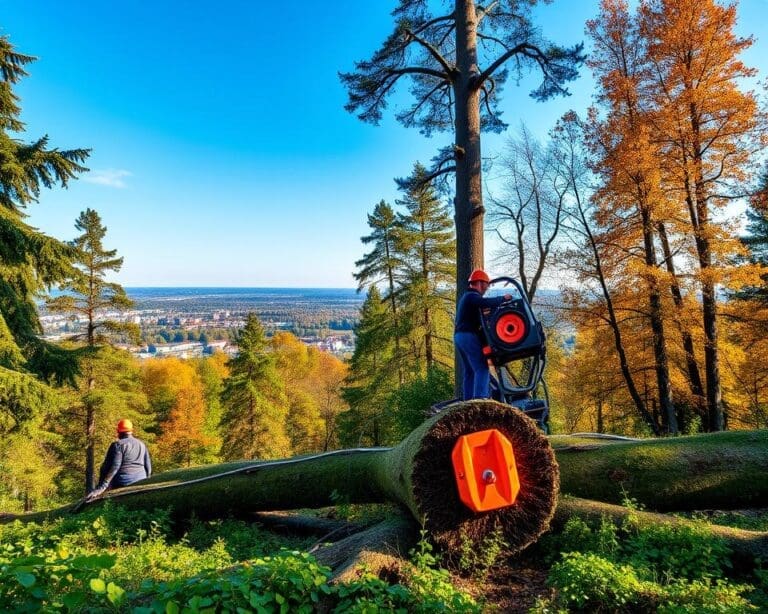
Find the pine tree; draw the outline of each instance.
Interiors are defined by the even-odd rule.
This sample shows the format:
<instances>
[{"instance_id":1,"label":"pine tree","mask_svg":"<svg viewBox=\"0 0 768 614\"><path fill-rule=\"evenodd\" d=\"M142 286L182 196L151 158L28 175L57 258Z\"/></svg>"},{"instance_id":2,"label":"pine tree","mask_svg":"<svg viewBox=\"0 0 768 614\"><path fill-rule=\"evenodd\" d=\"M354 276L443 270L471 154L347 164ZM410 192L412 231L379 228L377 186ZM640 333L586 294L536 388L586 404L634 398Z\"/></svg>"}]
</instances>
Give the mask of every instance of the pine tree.
<instances>
[{"instance_id":1,"label":"pine tree","mask_svg":"<svg viewBox=\"0 0 768 614\"><path fill-rule=\"evenodd\" d=\"M400 225L397 217L389 204L382 200L375 207L373 213L368 215L368 224L373 232L361 238L364 245L372 244L372 249L361 259L354 263L358 270L353 276L358 282L358 293L364 288L379 284L383 285L386 290L382 300L386 302L389 309L389 324L386 328L393 339L395 351L393 355L400 385L405 381L405 372L403 364L403 337L405 325L400 309L398 294L403 282L403 256L399 241Z\"/></svg>"},{"instance_id":2,"label":"pine tree","mask_svg":"<svg viewBox=\"0 0 768 614\"><path fill-rule=\"evenodd\" d=\"M408 185L412 186L397 203L406 207L406 213L398 215L399 243L403 255L406 277L403 282L402 301L411 323L409 336L414 347L415 373L422 375L439 366L445 369L452 369L452 319L450 314L453 301L451 285L455 277L455 244L452 221L447 209L437 196L433 187L426 179L427 169L417 162ZM423 364L419 364L423 355Z\"/></svg>"},{"instance_id":3,"label":"pine tree","mask_svg":"<svg viewBox=\"0 0 768 614\"><path fill-rule=\"evenodd\" d=\"M101 347L110 341L109 333L128 333L137 339L139 331L135 326L105 318L104 313L111 311L120 311L130 308L133 304L119 284L105 281L107 273L120 271L124 258L116 256L116 250L106 250L102 244L107 230L96 211L87 208L76 220L75 228L83 233L70 243L74 251L75 268L70 278L60 284L60 289L65 293L47 301L48 308L51 312L70 314L85 322L85 332L72 335L72 340L84 343L84 350L80 358L81 369L85 378L85 383L81 391L83 408L85 412L85 487L87 492L95 487L95 460L96 416L98 408L95 402L94 391L96 387L96 365Z\"/></svg>"},{"instance_id":4,"label":"pine tree","mask_svg":"<svg viewBox=\"0 0 768 614\"><path fill-rule=\"evenodd\" d=\"M351 446L371 445L378 446L390 443L391 420L386 413L387 398L398 385L397 374L391 371L392 357L395 351L393 340L388 330L390 315L381 299L381 295L376 285L371 285L361 308L359 324L355 327L356 344L342 394L350 409L339 417L340 438L342 445Z\"/></svg>"},{"instance_id":5,"label":"pine tree","mask_svg":"<svg viewBox=\"0 0 768 614\"><path fill-rule=\"evenodd\" d=\"M222 397L223 410L222 425L223 445L221 455L228 460L257 458L264 459L286 457L291 452L286 430L287 405L283 384L276 369L274 353L270 351L261 323L255 314L249 312L244 328L237 333L238 355L229 362L230 375L224 382Z\"/></svg>"},{"instance_id":6,"label":"pine tree","mask_svg":"<svg viewBox=\"0 0 768 614\"><path fill-rule=\"evenodd\" d=\"M24 223L25 208L36 201L42 188L64 187L81 172L86 170L82 164L89 154L87 149L62 150L48 147L48 137L44 136L31 142L25 142L18 137L25 131L20 118L19 98L12 90L27 73L24 67L36 58L16 52L6 35L0 39L0 186L0 390L16 416L32 413L36 398L50 393L35 379L34 375L60 382L74 378L76 363L71 354L40 339L41 330L35 299L41 291L64 278L70 271L71 248Z\"/></svg>"},{"instance_id":7,"label":"pine tree","mask_svg":"<svg viewBox=\"0 0 768 614\"><path fill-rule=\"evenodd\" d=\"M576 78L578 66L582 60L581 46L564 48L543 40L531 22L530 11L536 0L500 0L481 7L473 0L455 0L452 11L434 16L424 0L400 0L392 14L396 22L394 30L369 60L355 63L355 72L340 74L349 92L348 112L357 112L360 119L375 124L381 119L389 97L400 80L410 78L415 103L395 116L405 127L418 127L427 137L434 132L448 131L453 133L452 145L443 149L435 159L435 167L428 175L429 179L455 172L455 216L457 244L457 296L463 293L471 270L483 266L483 205L481 167L481 131L502 131L505 127L498 110L499 94L510 72L519 76L529 67L541 69L542 82L531 94L539 101L559 94L568 93L563 84Z\"/></svg>"},{"instance_id":8,"label":"pine tree","mask_svg":"<svg viewBox=\"0 0 768 614\"><path fill-rule=\"evenodd\" d=\"M768 165L761 174L758 187L750 200L750 206L746 212L748 221L747 228L747 235L740 238L749 251L751 261L768 269ZM761 274L762 284L743 288L734 294L737 299L748 301L756 301L768 307L768 272Z\"/></svg>"}]
</instances>

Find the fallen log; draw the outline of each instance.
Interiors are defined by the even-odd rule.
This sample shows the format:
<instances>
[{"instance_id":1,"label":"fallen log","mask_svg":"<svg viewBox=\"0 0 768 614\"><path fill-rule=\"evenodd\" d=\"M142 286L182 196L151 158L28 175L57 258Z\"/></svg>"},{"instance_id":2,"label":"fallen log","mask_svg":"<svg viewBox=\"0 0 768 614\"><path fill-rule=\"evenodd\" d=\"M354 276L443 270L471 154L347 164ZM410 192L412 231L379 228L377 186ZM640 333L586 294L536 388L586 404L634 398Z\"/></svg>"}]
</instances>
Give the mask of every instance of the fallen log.
<instances>
[{"instance_id":1,"label":"fallen log","mask_svg":"<svg viewBox=\"0 0 768 614\"><path fill-rule=\"evenodd\" d=\"M108 492L98 500L80 505L78 509L101 505L106 501L131 509L171 508L174 517L218 518L252 512L327 507L339 502L358 503L396 502L406 507L438 546L451 551L469 543L480 545L491 534L500 533L512 553L521 550L536 540L547 528L555 508L559 480L557 464L550 445L531 419L496 402L478 400L452 405L417 428L396 448L344 450L318 455L271 462L247 461L168 472L128 487ZM487 511L473 511L460 500L451 452L461 436L495 429L511 443L520 489L514 504ZM22 520L41 520L72 513L73 506L47 512L16 517Z\"/></svg>"},{"instance_id":2,"label":"fallen log","mask_svg":"<svg viewBox=\"0 0 768 614\"><path fill-rule=\"evenodd\" d=\"M647 508L657 511L688 511L706 509L736 509L768 506L768 430L755 431L733 431L682 437L628 441L591 439L555 436L551 438L560 469L561 492L580 498L619 504L625 499L633 499Z\"/></svg>"}]
</instances>

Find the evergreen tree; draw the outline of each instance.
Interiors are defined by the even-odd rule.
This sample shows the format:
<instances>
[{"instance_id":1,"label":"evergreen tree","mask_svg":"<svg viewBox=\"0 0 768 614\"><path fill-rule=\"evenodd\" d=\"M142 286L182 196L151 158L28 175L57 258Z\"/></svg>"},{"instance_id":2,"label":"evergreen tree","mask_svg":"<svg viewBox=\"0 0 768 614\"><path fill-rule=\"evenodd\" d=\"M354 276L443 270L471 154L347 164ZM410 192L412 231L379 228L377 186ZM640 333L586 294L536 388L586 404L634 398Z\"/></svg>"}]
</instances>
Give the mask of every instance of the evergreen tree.
<instances>
[{"instance_id":1,"label":"evergreen tree","mask_svg":"<svg viewBox=\"0 0 768 614\"><path fill-rule=\"evenodd\" d=\"M453 301L452 283L455 277L455 244L452 221L448 210L438 198L434 189L427 179L427 169L416 162L405 197L397 203L406 207L406 213L398 215L400 248L403 253L406 277L402 294L402 299L411 324L410 337L414 350L415 372L422 375L439 365L445 368L452 368L452 319L449 311Z\"/></svg>"},{"instance_id":2,"label":"evergreen tree","mask_svg":"<svg viewBox=\"0 0 768 614\"><path fill-rule=\"evenodd\" d=\"M89 152L84 149L63 150L49 148L47 135L27 143L20 139L25 127L20 118L19 98L12 89L27 73L24 68L35 58L16 52L6 36L0 38L0 164L0 392L13 411L3 410L3 414L31 415L40 396L51 395L35 379L34 374L61 382L74 376L77 365L69 353L40 339L41 330L36 307L36 298L41 291L66 277L70 270L71 248L39 232L24 222L25 208L36 201L42 189L59 185L66 187L69 181L86 169L82 164Z\"/></svg>"},{"instance_id":3,"label":"evergreen tree","mask_svg":"<svg viewBox=\"0 0 768 614\"><path fill-rule=\"evenodd\" d=\"M70 278L60 284L60 289L66 293L48 300L47 305L51 312L70 314L85 322L85 331L72 336L72 340L84 342L84 350L80 359L82 372L85 380L81 390L84 413L85 453L85 488L88 493L95 485L95 462L94 451L96 435L96 415L99 409L94 392L96 385L96 365L101 347L109 341L109 333L128 333L138 339L138 329L134 326L105 318L104 314L109 311L122 311L132 306L132 302L119 284L105 281L106 273L120 271L124 258L116 256L116 250L106 250L102 244L107 230L96 211L87 208L76 220L75 228L83 233L71 243L75 257L75 267Z\"/></svg>"},{"instance_id":4,"label":"evergreen tree","mask_svg":"<svg viewBox=\"0 0 768 614\"><path fill-rule=\"evenodd\" d=\"M531 94L535 99L544 100L557 94L567 93L564 84L577 77L577 66L583 61L581 46L564 48L545 41L531 21L531 9L536 0L500 0L481 7L473 0L459 0L445 4L453 8L440 15L430 14L431 3L420 0L400 0L393 13L396 22L394 30L369 60L356 63L354 72L342 74L341 78L349 92L348 112L356 112L361 120L376 124L380 121L388 99L401 79L411 79L414 104L397 114L397 119L406 127L418 127L427 137L434 132L447 131L453 132L452 145L442 149L428 178L455 173L455 219L457 239L457 295L463 294L471 270L483 266L483 204L481 168L481 131L502 131L505 127L498 109L499 95L510 73L520 75L529 67L541 70L542 82Z\"/></svg>"},{"instance_id":5,"label":"evergreen tree","mask_svg":"<svg viewBox=\"0 0 768 614\"><path fill-rule=\"evenodd\" d=\"M120 418L132 419L137 433L150 447L153 443L154 417L150 412L147 397L142 387L140 363L130 352L105 344L83 358L85 363L73 386L65 388L66 405L54 421L56 434L61 438L56 447L56 454L64 468L58 479L58 490L60 495L68 500L78 497L82 492L89 455L82 452L90 443L93 447L94 470L96 474L100 462L115 437L115 426ZM86 428L89 411L92 412L93 426L92 437L89 441ZM92 389L87 390L92 379Z\"/></svg>"},{"instance_id":6,"label":"evergreen tree","mask_svg":"<svg viewBox=\"0 0 768 614\"><path fill-rule=\"evenodd\" d=\"M404 327L398 304L398 293L403 280L403 258L398 237L400 230L398 219L390 205L382 200L376 206L373 213L368 215L368 224L372 231L369 235L362 237L361 240L365 245L372 244L372 249L361 259L354 263L358 270L353 276L358 282L358 292L375 284L381 284L386 290L382 299L388 305L390 314L389 325L380 331L388 330L394 341L395 350L393 357L397 364L398 380L402 384L405 378L402 362L403 352L401 339Z\"/></svg>"},{"instance_id":7,"label":"evergreen tree","mask_svg":"<svg viewBox=\"0 0 768 614\"><path fill-rule=\"evenodd\" d=\"M256 314L249 312L244 328L237 333L236 342L239 350L238 355L229 362L230 375L224 382L222 397L223 412L222 423L223 445L221 455L227 460L258 458L263 459L286 457L290 454L290 446L286 431L286 419L287 413L283 382L279 378L275 363L275 354L270 351L263 328Z\"/></svg>"},{"instance_id":8,"label":"evergreen tree","mask_svg":"<svg viewBox=\"0 0 768 614\"><path fill-rule=\"evenodd\" d=\"M349 446L374 445L379 446L390 442L390 421L386 414L387 396L398 387L396 375L390 369L395 346L388 331L390 314L382 301L380 292L375 285L371 285L361 308L360 319L355 329L356 343L342 395L349 406L349 410L341 414L338 420L341 444Z\"/></svg>"},{"instance_id":9,"label":"evergreen tree","mask_svg":"<svg viewBox=\"0 0 768 614\"><path fill-rule=\"evenodd\" d=\"M761 175L757 189L750 200L750 205L746 213L748 221L747 230L748 234L740 239L749 250L752 262L768 268L768 165ZM763 284L744 288L734 294L737 299L756 301L768 307L768 273L764 273L761 277Z\"/></svg>"}]
</instances>

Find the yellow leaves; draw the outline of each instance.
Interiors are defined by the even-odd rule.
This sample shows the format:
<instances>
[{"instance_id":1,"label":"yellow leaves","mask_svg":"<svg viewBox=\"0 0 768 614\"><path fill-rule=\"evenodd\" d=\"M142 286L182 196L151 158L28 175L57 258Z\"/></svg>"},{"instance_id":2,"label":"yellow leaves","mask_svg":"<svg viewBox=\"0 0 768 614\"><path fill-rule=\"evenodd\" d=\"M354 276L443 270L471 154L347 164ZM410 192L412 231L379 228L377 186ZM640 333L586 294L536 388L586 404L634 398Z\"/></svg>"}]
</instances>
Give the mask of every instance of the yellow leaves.
<instances>
[{"instance_id":1,"label":"yellow leaves","mask_svg":"<svg viewBox=\"0 0 768 614\"><path fill-rule=\"evenodd\" d=\"M199 375L193 363L176 358L170 358L147 360L143 365L142 380L150 405L158 415L161 433L157 440L157 452L156 463L159 467L168 466L190 465L208 459L212 454L213 448L218 447L218 440L205 432L206 404L204 398L204 389ZM222 370L227 370L219 357L212 363Z\"/></svg>"}]
</instances>

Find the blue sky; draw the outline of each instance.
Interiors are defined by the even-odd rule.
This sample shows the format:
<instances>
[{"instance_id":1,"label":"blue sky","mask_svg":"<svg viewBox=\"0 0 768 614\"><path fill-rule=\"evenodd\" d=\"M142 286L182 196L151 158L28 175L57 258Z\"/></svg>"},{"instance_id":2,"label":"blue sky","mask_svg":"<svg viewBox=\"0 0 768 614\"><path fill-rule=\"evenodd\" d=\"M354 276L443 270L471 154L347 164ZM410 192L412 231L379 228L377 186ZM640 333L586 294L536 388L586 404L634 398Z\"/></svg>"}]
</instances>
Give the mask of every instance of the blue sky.
<instances>
[{"instance_id":1,"label":"blue sky","mask_svg":"<svg viewBox=\"0 0 768 614\"><path fill-rule=\"evenodd\" d=\"M65 190L47 190L29 210L29 223L62 240L75 237L74 220L85 207L97 209L108 228L106 243L126 259L115 280L127 286L213 286L352 287L354 263L365 252L359 238L367 233L366 215L381 198L393 202L398 196L392 177L408 175L416 159L426 163L450 138L444 134L429 139L397 125L390 113L379 127L364 124L342 109L347 97L336 73L351 70L354 61L368 58L390 31L393 0L358 0L267 2L249 0L128 2L0 0L0 34L8 35L18 51L39 57L18 89L29 141L47 132L55 148L92 147L88 173ZM590 101L592 84L585 69L570 98L535 104L528 96L529 87L508 83L504 96L505 117L513 129L521 120L541 137L569 107L582 111ZM563 44L584 41L584 21L596 13L597 0L557 0L536 10L545 35ZM739 34L753 34L758 39L744 59L766 76L768 49L768 0L741 0ZM500 150L506 135L484 138L484 156Z\"/></svg>"}]
</instances>

